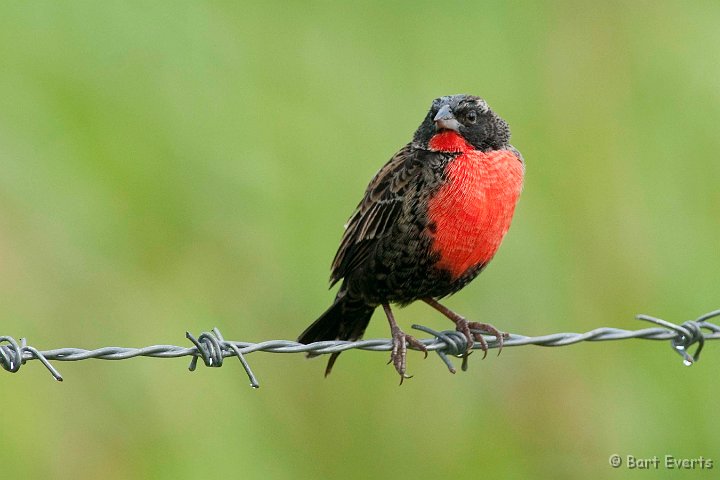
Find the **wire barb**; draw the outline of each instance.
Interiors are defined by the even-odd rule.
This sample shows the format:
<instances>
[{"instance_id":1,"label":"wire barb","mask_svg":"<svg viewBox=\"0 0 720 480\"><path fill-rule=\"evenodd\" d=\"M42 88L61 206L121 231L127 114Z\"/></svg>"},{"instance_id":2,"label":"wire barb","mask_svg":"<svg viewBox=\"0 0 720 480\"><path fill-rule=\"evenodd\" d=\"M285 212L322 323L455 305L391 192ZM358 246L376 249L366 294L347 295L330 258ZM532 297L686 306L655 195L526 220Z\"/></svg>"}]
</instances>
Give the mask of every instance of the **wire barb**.
<instances>
[{"instance_id":1,"label":"wire barb","mask_svg":"<svg viewBox=\"0 0 720 480\"><path fill-rule=\"evenodd\" d=\"M0 365L6 370L12 373L17 373L22 365L29 359L36 359L40 361L57 381L63 381L63 377L49 362L43 354L33 347L26 345L26 338L21 338L19 344L14 338L7 336L0 336L0 343L6 342L10 345L0 345Z\"/></svg>"},{"instance_id":2,"label":"wire barb","mask_svg":"<svg viewBox=\"0 0 720 480\"><path fill-rule=\"evenodd\" d=\"M469 355L468 350L468 342L467 338L463 333L456 330L439 332L425 326L414 324L411 328L433 335L440 342L444 342L444 348L435 350L435 351L447 367L450 373L454 374L457 372L447 355L451 355L463 359L461 370L467 371L467 359Z\"/></svg>"},{"instance_id":3,"label":"wire barb","mask_svg":"<svg viewBox=\"0 0 720 480\"><path fill-rule=\"evenodd\" d=\"M232 343L224 340L218 328L214 328L211 332L204 332L196 339L190 332L186 332L186 337L195 345L197 352L192 358L188 369L193 372L196 369L198 356L202 358L207 367L222 367L224 356L237 356L249 378L251 387L256 388L260 386L248 363L239 349Z\"/></svg>"},{"instance_id":4,"label":"wire barb","mask_svg":"<svg viewBox=\"0 0 720 480\"><path fill-rule=\"evenodd\" d=\"M712 332L717 334L716 326L705 322L712 318L720 315L720 309L702 316L695 320L686 321L680 326L676 325L664 320L646 315L637 315L636 319L647 321L664 327L677 333L671 340L671 345L674 350L683 357L683 362L686 366L690 366L699 360L700 354L704 345L705 337L701 329L706 328ZM697 347L692 355L689 351L690 347L697 343Z\"/></svg>"},{"instance_id":5,"label":"wire barb","mask_svg":"<svg viewBox=\"0 0 720 480\"><path fill-rule=\"evenodd\" d=\"M211 332L203 332L196 338L187 331L186 336L193 344L192 348L170 345L155 345L141 348L105 347L92 350L69 348L41 351L27 344L25 338L18 341L9 336L0 336L0 366L8 372L17 373L28 360L39 360L58 382L64 380L59 372L50 364L50 360L63 361L77 361L91 358L107 360L122 360L141 356L156 358L171 358L192 356L188 370L195 371L199 357L207 367L221 367L225 357L238 357L253 388L258 388L259 384L245 357L252 352L285 353L313 352L319 354L329 354L354 349L370 351L391 351L392 339L373 339L357 341L326 341L304 344L286 340L273 340L256 343L225 340L218 329L214 328ZM689 366L697 362L706 341L720 339L720 326L709 321L720 316L720 310L716 310L679 325L647 315L637 315L637 319L653 323L658 327L635 330L626 330L615 328L600 328L584 333L559 333L535 337L511 334L503 341L503 347L534 345L550 347L564 346L582 342L611 341L629 339L638 339L670 341L672 349L682 356L684 364ZM413 324L413 328L433 336L421 341L428 351L435 351L451 373L457 373L449 357L454 356L462 359L462 371L467 369L467 339L463 334L454 330L440 331ZM486 335L488 348L499 348L499 342L491 335ZM476 342L471 348L477 349L482 346ZM696 345L694 352L689 352Z\"/></svg>"}]
</instances>

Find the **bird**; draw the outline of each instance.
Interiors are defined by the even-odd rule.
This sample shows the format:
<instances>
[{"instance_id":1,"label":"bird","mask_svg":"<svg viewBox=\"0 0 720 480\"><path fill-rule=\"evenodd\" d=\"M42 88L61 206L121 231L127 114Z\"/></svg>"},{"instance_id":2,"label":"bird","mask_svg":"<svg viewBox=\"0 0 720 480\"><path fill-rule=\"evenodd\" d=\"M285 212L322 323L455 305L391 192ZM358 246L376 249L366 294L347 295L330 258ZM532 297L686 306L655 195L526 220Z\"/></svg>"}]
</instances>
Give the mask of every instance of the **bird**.
<instances>
[{"instance_id":1,"label":"bird","mask_svg":"<svg viewBox=\"0 0 720 480\"><path fill-rule=\"evenodd\" d=\"M409 346L428 354L425 345L399 327L390 305L403 307L420 299L451 320L467 340L467 355L477 340L486 356L488 344L478 330L494 335L500 349L506 335L488 323L472 322L438 302L443 298L456 293L481 273L495 255L508 230L523 187L525 162L519 151L510 144L510 130L507 122L494 112L483 98L467 94L437 97L411 139L371 179L362 199L348 221L331 268L330 287L342 282L332 305L299 336L298 342L304 344L329 340L358 340L362 337L376 308L382 306L390 327L392 347L390 360L402 381L407 377L406 351ZM337 352L331 354L324 375L329 375L338 356Z\"/></svg>"}]
</instances>

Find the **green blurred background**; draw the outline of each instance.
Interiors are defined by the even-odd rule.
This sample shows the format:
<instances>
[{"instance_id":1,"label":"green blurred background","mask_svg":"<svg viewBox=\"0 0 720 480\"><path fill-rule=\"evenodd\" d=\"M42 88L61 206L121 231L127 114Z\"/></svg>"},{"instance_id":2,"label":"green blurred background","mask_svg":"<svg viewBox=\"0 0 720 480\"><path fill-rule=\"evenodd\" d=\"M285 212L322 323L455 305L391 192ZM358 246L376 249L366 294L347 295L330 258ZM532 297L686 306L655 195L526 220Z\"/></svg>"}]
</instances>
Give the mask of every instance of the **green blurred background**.
<instances>
[{"instance_id":1,"label":"green blurred background","mask_svg":"<svg viewBox=\"0 0 720 480\"><path fill-rule=\"evenodd\" d=\"M410 138L435 96L464 92L481 95L511 124L514 142L528 162L526 186L510 233L493 264L476 281L446 303L467 315L517 333L533 335L607 327L642 328L632 315L646 312L678 323L719 307L720 169L720 4L716 2L548 2L542 3L370 2L345 5L333 2L10 2L0 5L0 334L26 338L38 348L188 344L183 334L219 327L229 340L293 339L333 300L326 288L329 268L345 222L374 172ZM625 478L639 472L608 467L608 455L709 457L720 463L720 419L714 414L720 349L709 343L700 364L687 369L665 342L626 341L557 348L507 348L500 357L473 355L468 372L450 375L437 357L409 353L409 372L416 376L401 387L386 354L353 351L342 355L331 378L323 379L324 359L307 361L300 355L253 354L248 358L263 386L252 391L238 363L187 373L187 359L55 363L67 380L55 383L38 362L30 362L17 375L1 374L0 463L6 478L359 478ZM450 324L425 306L414 305L398 313L399 323L447 328ZM377 313L366 337L388 337L386 321ZM661 470L643 477L676 477L678 472Z\"/></svg>"}]
</instances>

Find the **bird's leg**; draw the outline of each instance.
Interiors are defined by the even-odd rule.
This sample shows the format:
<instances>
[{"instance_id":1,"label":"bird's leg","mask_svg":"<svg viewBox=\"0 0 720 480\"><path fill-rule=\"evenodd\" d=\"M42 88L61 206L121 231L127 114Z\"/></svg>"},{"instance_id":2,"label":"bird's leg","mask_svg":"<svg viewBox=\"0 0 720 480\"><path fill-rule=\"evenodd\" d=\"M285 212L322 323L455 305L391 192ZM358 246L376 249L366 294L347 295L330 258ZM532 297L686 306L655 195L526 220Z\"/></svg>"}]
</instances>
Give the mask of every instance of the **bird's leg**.
<instances>
[{"instance_id":1,"label":"bird's leg","mask_svg":"<svg viewBox=\"0 0 720 480\"><path fill-rule=\"evenodd\" d=\"M456 330L464 334L468 341L468 348L466 355L471 351L475 340L479 342L484 353L483 358L487 355L488 346L486 341L480 333L473 333L470 329L483 331L495 336L498 343L498 356L503 348L503 340L509 334L501 332L491 325L486 323L474 322L468 322L465 318L441 304L435 299L429 297L422 300L434 308L456 324Z\"/></svg>"},{"instance_id":2,"label":"bird's leg","mask_svg":"<svg viewBox=\"0 0 720 480\"><path fill-rule=\"evenodd\" d=\"M392 336L392 348L390 360L393 364L396 370L401 376L400 385L405 378L410 378L406 373L406 361L407 345L409 344L415 348L424 352L427 358L427 349L424 344L412 336L404 333L399 327L395 319L389 304L383 303L382 305L389 322Z\"/></svg>"}]
</instances>

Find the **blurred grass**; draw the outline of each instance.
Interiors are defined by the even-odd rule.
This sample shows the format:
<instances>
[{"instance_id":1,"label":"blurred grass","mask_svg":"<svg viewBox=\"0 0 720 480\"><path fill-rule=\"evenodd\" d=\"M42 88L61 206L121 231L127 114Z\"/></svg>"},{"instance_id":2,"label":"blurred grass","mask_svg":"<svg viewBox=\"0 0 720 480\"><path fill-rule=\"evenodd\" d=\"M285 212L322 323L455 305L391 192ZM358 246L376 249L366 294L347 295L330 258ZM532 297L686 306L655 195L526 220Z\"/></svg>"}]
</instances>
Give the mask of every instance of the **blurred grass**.
<instances>
[{"instance_id":1,"label":"blurred grass","mask_svg":"<svg viewBox=\"0 0 720 480\"><path fill-rule=\"evenodd\" d=\"M219 326L228 339L293 338L332 301L324 286L342 227L372 174L410 137L434 97L461 92L483 95L510 124L528 167L526 186L511 232L492 267L448 304L471 316L526 335L585 330L600 326L640 327L631 317L640 311L680 322L717 307L718 262L720 78L720 5L715 2L490 2L484 5L426 1L345 5L327 2L2 3L0 17L0 335L26 336L38 348L185 343L181 333ZM411 379L401 389L383 354L345 353L331 379L322 379L323 361L257 353L249 358L264 387L251 392L238 365L186 374L184 360L62 363L66 382L57 385L34 363L17 375L0 375L3 392L0 462L7 478L192 478L239 473L248 478L384 477L399 470L411 477L607 478L632 476L636 472L608 467L609 454L720 458L719 419L708 414L719 387L708 380L719 360L710 344L700 365L687 370L664 344L623 342L550 349L508 349L500 358L472 359L470 372L449 376L439 361L410 354ZM448 326L428 309L413 305L399 314L400 322ZM386 337L386 323L378 316L367 331L369 337ZM659 471L653 477L676 476L681 472Z\"/></svg>"}]
</instances>

